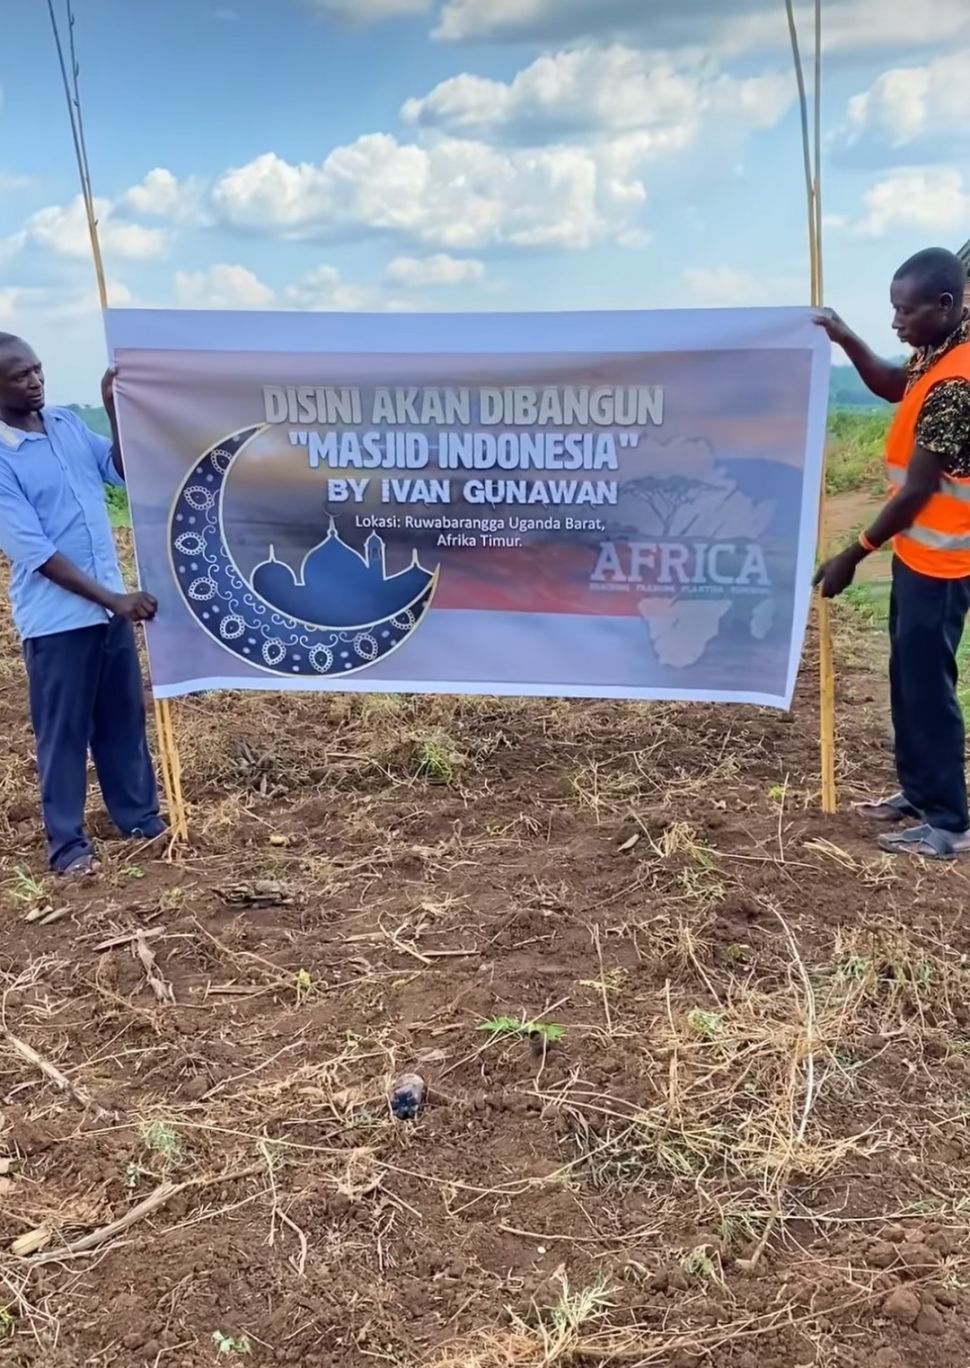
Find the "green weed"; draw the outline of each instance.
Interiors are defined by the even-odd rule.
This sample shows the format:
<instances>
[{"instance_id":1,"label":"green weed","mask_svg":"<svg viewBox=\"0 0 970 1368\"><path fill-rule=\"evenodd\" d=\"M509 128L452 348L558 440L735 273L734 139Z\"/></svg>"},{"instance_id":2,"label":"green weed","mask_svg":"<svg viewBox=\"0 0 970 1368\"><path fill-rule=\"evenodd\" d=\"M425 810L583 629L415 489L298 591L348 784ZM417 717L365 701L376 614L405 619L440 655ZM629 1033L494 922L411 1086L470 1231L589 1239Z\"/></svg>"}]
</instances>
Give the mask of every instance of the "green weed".
<instances>
[{"instance_id":1,"label":"green weed","mask_svg":"<svg viewBox=\"0 0 970 1368\"><path fill-rule=\"evenodd\" d=\"M43 900L45 896L45 890L42 883L31 875L28 870L18 866L14 869L13 874L7 889L7 893L10 900L18 906L32 906Z\"/></svg>"},{"instance_id":2,"label":"green weed","mask_svg":"<svg viewBox=\"0 0 970 1368\"><path fill-rule=\"evenodd\" d=\"M692 1032L699 1037L706 1040L712 1040L722 1035L724 1029L723 1020L719 1014L702 1009L696 1008L688 1014L687 1023Z\"/></svg>"},{"instance_id":3,"label":"green weed","mask_svg":"<svg viewBox=\"0 0 970 1368\"><path fill-rule=\"evenodd\" d=\"M523 1038L540 1038L543 1043L547 1045L561 1041L565 1035L565 1027L559 1024L540 1021L535 1021L507 1016L497 1016L479 1025L478 1030L496 1039L516 1037Z\"/></svg>"},{"instance_id":4,"label":"green weed","mask_svg":"<svg viewBox=\"0 0 970 1368\"><path fill-rule=\"evenodd\" d=\"M549 1318L553 1326L560 1332L576 1331L586 1324L602 1316L613 1304L610 1298L611 1289L604 1277L589 1286L576 1292L571 1292L564 1281L563 1291L556 1305L550 1309Z\"/></svg>"},{"instance_id":5,"label":"green weed","mask_svg":"<svg viewBox=\"0 0 970 1368\"><path fill-rule=\"evenodd\" d=\"M435 734L424 738L418 742L416 749L417 772L420 777L439 783L451 783L464 762L464 758L450 740L442 734Z\"/></svg>"},{"instance_id":6,"label":"green weed","mask_svg":"<svg viewBox=\"0 0 970 1368\"><path fill-rule=\"evenodd\" d=\"M157 1158L163 1171L170 1172L182 1167L185 1157L184 1143L181 1135L168 1120L158 1119L142 1127L140 1137L144 1149Z\"/></svg>"},{"instance_id":7,"label":"green weed","mask_svg":"<svg viewBox=\"0 0 970 1368\"><path fill-rule=\"evenodd\" d=\"M707 1246L700 1246L688 1252L680 1261L680 1266L683 1273L692 1280L699 1280L718 1286L724 1286L723 1272L720 1267L720 1261L709 1253Z\"/></svg>"},{"instance_id":8,"label":"green weed","mask_svg":"<svg viewBox=\"0 0 970 1368\"><path fill-rule=\"evenodd\" d=\"M227 1355L250 1356L252 1352L252 1345L247 1335L235 1336L228 1336L217 1330L212 1333L212 1339L216 1347L216 1352L220 1355Z\"/></svg>"}]
</instances>

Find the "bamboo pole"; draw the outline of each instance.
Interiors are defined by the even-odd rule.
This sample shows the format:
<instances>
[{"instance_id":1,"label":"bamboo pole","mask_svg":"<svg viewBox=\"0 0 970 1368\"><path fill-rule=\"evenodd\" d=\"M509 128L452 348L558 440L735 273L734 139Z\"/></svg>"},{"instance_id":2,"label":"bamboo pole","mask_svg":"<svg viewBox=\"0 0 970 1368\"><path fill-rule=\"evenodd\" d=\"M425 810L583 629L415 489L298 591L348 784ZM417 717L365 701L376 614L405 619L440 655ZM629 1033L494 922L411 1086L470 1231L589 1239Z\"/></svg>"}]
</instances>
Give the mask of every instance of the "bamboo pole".
<instances>
[{"instance_id":1,"label":"bamboo pole","mask_svg":"<svg viewBox=\"0 0 970 1368\"><path fill-rule=\"evenodd\" d=\"M810 134L808 100L793 1L785 0L799 102L806 198L811 284L811 304L820 308L824 300L821 200L821 133L822 43L821 0L814 0L814 129ZM819 596L816 602L819 645L821 805L824 812L833 814L837 808L837 792L835 772L835 673L830 603ZM826 494L823 474L819 511L818 544L824 549L826 533Z\"/></svg>"},{"instance_id":2,"label":"bamboo pole","mask_svg":"<svg viewBox=\"0 0 970 1368\"><path fill-rule=\"evenodd\" d=\"M74 35L75 23L71 0L65 0L70 68L52 0L46 0L48 8L67 106L101 309L106 310L108 306L106 279L88 163L79 86L79 72ZM154 705L161 777L173 838L183 840L188 838L187 815L182 791L180 763L169 701L155 698Z\"/></svg>"}]
</instances>

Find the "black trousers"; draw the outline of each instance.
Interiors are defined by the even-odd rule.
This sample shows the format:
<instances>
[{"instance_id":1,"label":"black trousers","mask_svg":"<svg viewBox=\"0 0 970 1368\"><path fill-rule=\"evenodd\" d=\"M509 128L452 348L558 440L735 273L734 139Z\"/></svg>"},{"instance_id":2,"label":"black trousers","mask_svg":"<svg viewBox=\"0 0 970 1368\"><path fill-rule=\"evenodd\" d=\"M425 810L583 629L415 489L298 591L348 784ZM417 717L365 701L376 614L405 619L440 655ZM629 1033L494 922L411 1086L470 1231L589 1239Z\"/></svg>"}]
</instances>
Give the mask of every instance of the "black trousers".
<instances>
[{"instance_id":1,"label":"black trousers","mask_svg":"<svg viewBox=\"0 0 970 1368\"><path fill-rule=\"evenodd\" d=\"M891 658L890 663L891 701L897 773L902 793L932 827L962 834L970 828L965 770L965 726L957 695L957 656L970 603L970 578L948 580L929 577L911 570L897 558L893 562L893 578L890 611Z\"/></svg>"},{"instance_id":2,"label":"black trousers","mask_svg":"<svg viewBox=\"0 0 970 1368\"><path fill-rule=\"evenodd\" d=\"M109 815L122 834L154 838L165 829L159 815L156 784L146 738L143 685L133 629L129 622L115 617L104 624L26 640L23 646L28 673L31 717L37 744L37 758L49 861L53 870L64 870L79 857L92 853L83 827L89 749Z\"/></svg>"}]
</instances>

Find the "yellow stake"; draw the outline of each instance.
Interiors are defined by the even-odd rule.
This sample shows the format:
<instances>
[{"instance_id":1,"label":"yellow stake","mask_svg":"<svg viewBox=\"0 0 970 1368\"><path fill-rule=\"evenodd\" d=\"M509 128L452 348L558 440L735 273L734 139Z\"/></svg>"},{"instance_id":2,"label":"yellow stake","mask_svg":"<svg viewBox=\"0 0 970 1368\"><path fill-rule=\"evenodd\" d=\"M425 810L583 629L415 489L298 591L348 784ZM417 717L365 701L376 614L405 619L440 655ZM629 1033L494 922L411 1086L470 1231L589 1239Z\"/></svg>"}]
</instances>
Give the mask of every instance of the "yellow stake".
<instances>
[{"instance_id":1,"label":"yellow stake","mask_svg":"<svg viewBox=\"0 0 970 1368\"><path fill-rule=\"evenodd\" d=\"M820 180L822 52L821 0L815 0L814 125L814 169L809 126L808 102L793 5L793 0L785 0L799 100L808 226L812 306L819 307L823 304L824 294L821 219L821 184ZM819 644L821 805L824 812L833 813L838 809L835 767L835 676L830 603L819 597L816 603ZM818 543L824 553L826 530L826 503L824 464L819 510Z\"/></svg>"},{"instance_id":2,"label":"yellow stake","mask_svg":"<svg viewBox=\"0 0 970 1368\"><path fill-rule=\"evenodd\" d=\"M70 0L65 0L69 28L70 76L66 62L64 48L53 7L53 0L47 1L67 104L101 307L103 311L109 307L102 253L88 165L78 82L79 69L74 42L74 18ZM180 762L169 701L155 698L154 703L162 784L174 839L188 840L187 815L182 791Z\"/></svg>"}]
</instances>

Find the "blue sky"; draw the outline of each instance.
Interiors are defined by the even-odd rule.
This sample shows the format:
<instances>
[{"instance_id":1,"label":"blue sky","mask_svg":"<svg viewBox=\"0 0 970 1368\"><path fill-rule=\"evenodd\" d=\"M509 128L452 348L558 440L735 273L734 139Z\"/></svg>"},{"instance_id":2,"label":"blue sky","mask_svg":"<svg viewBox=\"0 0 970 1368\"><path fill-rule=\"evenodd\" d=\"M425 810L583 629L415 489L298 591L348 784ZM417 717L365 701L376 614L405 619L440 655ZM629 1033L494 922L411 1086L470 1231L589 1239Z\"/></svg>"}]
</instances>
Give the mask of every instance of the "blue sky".
<instances>
[{"instance_id":1,"label":"blue sky","mask_svg":"<svg viewBox=\"0 0 970 1368\"><path fill-rule=\"evenodd\" d=\"M808 290L800 142L782 0L418 0L74 0L88 145L113 301L144 306L430 310L668 307L803 302ZM960 246L970 235L970 4L965 0L924 0L918 25L912 0L825 0L824 204L827 298L878 345L889 348L887 281L903 257L925 245ZM52 398L94 400L105 355L67 122L44 0L4 0L0 76L0 328L28 336L45 360Z\"/></svg>"}]
</instances>

